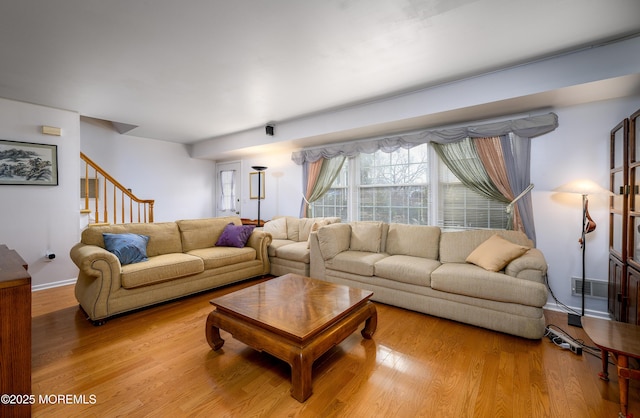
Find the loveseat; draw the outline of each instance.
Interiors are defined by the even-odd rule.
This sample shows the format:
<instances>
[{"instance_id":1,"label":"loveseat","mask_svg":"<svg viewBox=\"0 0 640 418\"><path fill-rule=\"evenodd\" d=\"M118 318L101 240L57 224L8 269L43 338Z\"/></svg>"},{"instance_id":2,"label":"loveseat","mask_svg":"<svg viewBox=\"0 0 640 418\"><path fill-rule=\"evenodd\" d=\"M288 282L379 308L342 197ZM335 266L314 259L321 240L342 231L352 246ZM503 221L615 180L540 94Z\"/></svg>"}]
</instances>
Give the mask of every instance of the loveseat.
<instances>
[{"instance_id":1,"label":"loveseat","mask_svg":"<svg viewBox=\"0 0 640 418\"><path fill-rule=\"evenodd\" d=\"M75 290L76 298L91 321L97 324L114 315L250 278L269 274L269 264L267 248L271 241L270 235L242 224L239 217L222 217L158 223L138 223L89 227L82 232L81 239L70 251L71 258L79 269ZM131 253L135 253L139 260L129 260ZM117 246L124 240L124 245ZM141 249L145 254L139 255Z\"/></svg>"},{"instance_id":2,"label":"loveseat","mask_svg":"<svg viewBox=\"0 0 640 418\"><path fill-rule=\"evenodd\" d=\"M340 222L342 218L336 217L298 218L290 216L277 216L265 223L263 230L271 235L272 240L268 248L271 272L272 275L279 276L289 273L299 274L305 276L309 276L310 270L310 254L308 238L311 232L316 230L321 226L330 224Z\"/></svg>"},{"instance_id":3,"label":"loveseat","mask_svg":"<svg viewBox=\"0 0 640 418\"><path fill-rule=\"evenodd\" d=\"M323 226L310 235L310 276L332 282L374 291L372 300L424 313L531 339L540 339L546 326L542 307L547 303L547 289L545 283L547 265L543 255L523 233L503 230L472 230L453 232L442 232L439 227L375 222L353 222Z\"/></svg>"}]
</instances>

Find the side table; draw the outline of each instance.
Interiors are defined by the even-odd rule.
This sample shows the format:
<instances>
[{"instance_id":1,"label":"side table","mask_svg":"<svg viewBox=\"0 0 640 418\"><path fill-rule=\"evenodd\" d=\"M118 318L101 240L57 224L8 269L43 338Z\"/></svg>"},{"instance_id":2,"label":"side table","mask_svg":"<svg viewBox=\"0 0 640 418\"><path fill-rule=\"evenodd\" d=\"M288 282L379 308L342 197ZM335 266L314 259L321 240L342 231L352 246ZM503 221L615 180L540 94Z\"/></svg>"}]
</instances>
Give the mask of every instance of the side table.
<instances>
[{"instance_id":1,"label":"side table","mask_svg":"<svg viewBox=\"0 0 640 418\"><path fill-rule=\"evenodd\" d=\"M640 326L619 322L584 316L582 319L582 325L584 330L594 343L602 352L602 364L603 370L599 375L602 380L608 381L608 359L610 353L614 361L618 370L621 411L621 416L628 417L628 401L629 379L640 379L640 370L633 369L629 368L629 358L633 358L640 359Z\"/></svg>"}]
</instances>

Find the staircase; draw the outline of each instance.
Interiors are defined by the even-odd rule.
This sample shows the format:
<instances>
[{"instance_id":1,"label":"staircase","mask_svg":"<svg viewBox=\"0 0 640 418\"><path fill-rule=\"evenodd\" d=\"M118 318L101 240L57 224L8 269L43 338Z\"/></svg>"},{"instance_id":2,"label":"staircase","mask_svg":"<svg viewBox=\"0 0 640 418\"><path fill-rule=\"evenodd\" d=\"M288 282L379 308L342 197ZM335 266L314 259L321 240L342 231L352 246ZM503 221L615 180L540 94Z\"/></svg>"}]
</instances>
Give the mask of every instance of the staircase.
<instances>
[{"instance_id":1,"label":"staircase","mask_svg":"<svg viewBox=\"0 0 640 418\"><path fill-rule=\"evenodd\" d=\"M152 223L154 219L153 214L154 200L144 200L137 197L88 157L81 151L80 156L84 166L84 176L81 180L81 213L87 216L86 225L91 226L100 225L130 223Z\"/></svg>"}]
</instances>

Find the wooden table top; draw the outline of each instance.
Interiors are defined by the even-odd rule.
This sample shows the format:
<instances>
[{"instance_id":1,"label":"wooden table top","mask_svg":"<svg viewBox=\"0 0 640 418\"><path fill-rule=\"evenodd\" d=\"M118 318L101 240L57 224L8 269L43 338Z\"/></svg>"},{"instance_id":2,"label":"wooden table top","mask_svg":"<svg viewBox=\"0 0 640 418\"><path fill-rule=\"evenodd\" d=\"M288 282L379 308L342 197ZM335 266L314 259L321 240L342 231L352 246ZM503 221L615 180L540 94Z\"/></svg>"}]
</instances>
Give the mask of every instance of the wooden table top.
<instances>
[{"instance_id":1,"label":"wooden table top","mask_svg":"<svg viewBox=\"0 0 640 418\"><path fill-rule=\"evenodd\" d=\"M229 315L239 317L251 323L293 340L303 342L307 340L346 316L352 311L367 302L373 293L369 291L331 283L295 274L288 274L231 293L211 300L210 302L216 309Z\"/></svg>"},{"instance_id":2,"label":"wooden table top","mask_svg":"<svg viewBox=\"0 0 640 418\"><path fill-rule=\"evenodd\" d=\"M610 352L624 355L636 358L640 358L640 327L632 324L606 320L597 318L583 316L581 319L583 328L596 345Z\"/></svg>"}]
</instances>

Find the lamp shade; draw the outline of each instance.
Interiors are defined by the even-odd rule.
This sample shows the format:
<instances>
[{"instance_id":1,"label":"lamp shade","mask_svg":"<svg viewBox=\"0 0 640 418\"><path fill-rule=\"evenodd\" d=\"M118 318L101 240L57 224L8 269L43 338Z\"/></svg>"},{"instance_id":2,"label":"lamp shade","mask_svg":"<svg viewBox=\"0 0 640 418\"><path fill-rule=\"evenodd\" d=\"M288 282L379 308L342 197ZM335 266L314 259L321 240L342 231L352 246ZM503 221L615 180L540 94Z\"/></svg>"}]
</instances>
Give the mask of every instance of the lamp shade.
<instances>
[{"instance_id":1,"label":"lamp shade","mask_svg":"<svg viewBox=\"0 0 640 418\"><path fill-rule=\"evenodd\" d=\"M572 193L584 195L613 195L610 191L602 187L593 181L586 179L578 179L580 180L575 180L560 186L553 189L555 192L566 193Z\"/></svg>"}]
</instances>

